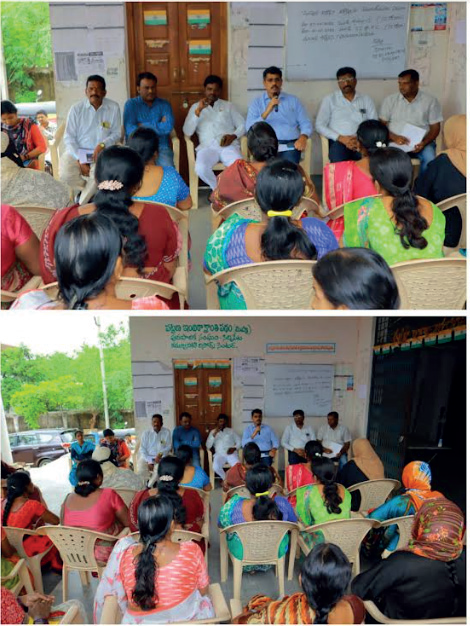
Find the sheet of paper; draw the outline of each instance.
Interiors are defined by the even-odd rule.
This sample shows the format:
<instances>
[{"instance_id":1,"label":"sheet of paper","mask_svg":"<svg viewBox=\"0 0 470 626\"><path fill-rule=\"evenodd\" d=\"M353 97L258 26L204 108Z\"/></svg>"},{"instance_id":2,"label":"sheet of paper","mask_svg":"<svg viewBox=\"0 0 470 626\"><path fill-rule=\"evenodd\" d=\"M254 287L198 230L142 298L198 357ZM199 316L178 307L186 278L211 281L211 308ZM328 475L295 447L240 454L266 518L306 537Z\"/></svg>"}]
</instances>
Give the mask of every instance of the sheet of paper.
<instances>
[{"instance_id":1,"label":"sheet of paper","mask_svg":"<svg viewBox=\"0 0 470 626\"><path fill-rule=\"evenodd\" d=\"M466 24L465 20L460 20L456 22L455 33L455 42L458 44L466 44Z\"/></svg>"},{"instance_id":2,"label":"sheet of paper","mask_svg":"<svg viewBox=\"0 0 470 626\"><path fill-rule=\"evenodd\" d=\"M94 74L104 75L106 71L106 65L103 51L98 51L94 52L76 52L76 66L78 75L84 75L88 76Z\"/></svg>"},{"instance_id":3,"label":"sheet of paper","mask_svg":"<svg viewBox=\"0 0 470 626\"><path fill-rule=\"evenodd\" d=\"M412 124L407 123L404 127L401 134L409 139L410 143L406 145L400 145L393 142L390 143L389 146L401 149L405 152L413 152L415 145L419 144L422 140L426 133L425 129L419 127Z\"/></svg>"},{"instance_id":4,"label":"sheet of paper","mask_svg":"<svg viewBox=\"0 0 470 626\"><path fill-rule=\"evenodd\" d=\"M79 162L83 164L87 163L89 164L93 162L93 154L94 150L92 149L79 148L78 154L79 160Z\"/></svg>"},{"instance_id":5,"label":"sheet of paper","mask_svg":"<svg viewBox=\"0 0 470 626\"><path fill-rule=\"evenodd\" d=\"M338 455L341 450L342 446L343 445L333 442L327 441L323 441L322 444L324 448L330 449L333 451L330 453L323 453L323 456L329 458L333 458Z\"/></svg>"}]
</instances>

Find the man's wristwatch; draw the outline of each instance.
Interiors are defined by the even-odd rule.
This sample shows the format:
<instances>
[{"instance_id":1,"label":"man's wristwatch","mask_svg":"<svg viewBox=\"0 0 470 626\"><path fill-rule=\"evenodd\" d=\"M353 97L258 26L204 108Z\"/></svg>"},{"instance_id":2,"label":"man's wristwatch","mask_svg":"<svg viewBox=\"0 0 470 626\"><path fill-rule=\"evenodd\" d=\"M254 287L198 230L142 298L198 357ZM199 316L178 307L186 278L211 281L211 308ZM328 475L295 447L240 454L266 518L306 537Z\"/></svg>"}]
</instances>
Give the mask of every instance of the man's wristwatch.
<instances>
[{"instance_id":1,"label":"man's wristwatch","mask_svg":"<svg viewBox=\"0 0 470 626\"><path fill-rule=\"evenodd\" d=\"M99 144L102 149L104 149L106 147L104 142L102 142Z\"/></svg>"}]
</instances>

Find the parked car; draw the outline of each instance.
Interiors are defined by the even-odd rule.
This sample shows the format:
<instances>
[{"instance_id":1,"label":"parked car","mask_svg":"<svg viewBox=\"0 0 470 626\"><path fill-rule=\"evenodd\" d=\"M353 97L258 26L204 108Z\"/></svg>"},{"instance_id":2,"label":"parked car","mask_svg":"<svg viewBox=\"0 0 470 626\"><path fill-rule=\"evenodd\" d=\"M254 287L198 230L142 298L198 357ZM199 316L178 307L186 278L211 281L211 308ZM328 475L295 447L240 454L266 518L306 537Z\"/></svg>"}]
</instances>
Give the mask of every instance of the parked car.
<instances>
[{"instance_id":1,"label":"parked car","mask_svg":"<svg viewBox=\"0 0 470 626\"><path fill-rule=\"evenodd\" d=\"M15 105L18 110L18 114L22 117L29 117L35 120L36 113L40 110L44 110L47 114L50 121L55 123L57 121L56 106L56 101L43 101L45 102L25 103L16 103Z\"/></svg>"},{"instance_id":2,"label":"parked car","mask_svg":"<svg viewBox=\"0 0 470 626\"><path fill-rule=\"evenodd\" d=\"M67 453L68 449L74 438L75 429L37 429L39 430L26 431L10 434L9 437L13 460L14 463L20 463L31 464L37 467L41 467Z\"/></svg>"}]
</instances>

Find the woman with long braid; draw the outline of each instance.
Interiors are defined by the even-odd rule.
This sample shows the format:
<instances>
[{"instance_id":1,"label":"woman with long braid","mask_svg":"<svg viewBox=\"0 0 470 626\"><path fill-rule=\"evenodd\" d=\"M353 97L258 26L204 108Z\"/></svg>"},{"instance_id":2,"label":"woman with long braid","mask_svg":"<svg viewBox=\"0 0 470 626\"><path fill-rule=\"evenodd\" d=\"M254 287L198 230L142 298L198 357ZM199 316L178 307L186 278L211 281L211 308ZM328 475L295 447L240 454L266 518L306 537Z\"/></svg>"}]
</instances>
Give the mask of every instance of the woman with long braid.
<instances>
[{"instance_id":1,"label":"woman with long braid","mask_svg":"<svg viewBox=\"0 0 470 626\"><path fill-rule=\"evenodd\" d=\"M443 256L442 250L445 234L445 217L441 210L433 203L412 193L413 175L413 167L409 155L398 148L385 148L379 150L370 156L370 171L379 197L370 197L350 202L344 206L344 228L343 243L345 247L360 247L371 248L381 255L390 266L396 263L414 260L439 258Z\"/></svg>"},{"instance_id":2,"label":"woman with long braid","mask_svg":"<svg viewBox=\"0 0 470 626\"><path fill-rule=\"evenodd\" d=\"M133 537L127 537L119 541L114 550L99 585L95 598L94 622L99 624L106 595L112 595L116 597L123 616L122 623L139 624L181 622L212 618L214 614L212 603L208 596L209 578L203 554L198 545L192 541L176 543L170 539L175 527L175 512L171 499L164 495L146 499L138 509L138 527L140 534L139 542Z\"/></svg>"},{"instance_id":3,"label":"woman with long braid","mask_svg":"<svg viewBox=\"0 0 470 626\"><path fill-rule=\"evenodd\" d=\"M350 517L351 505L351 494L343 486L336 483L336 467L330 459L321 457L311 464L312 473L317 480L317 484L305 486L297 490L296 513L299 519L306 527L316 524L339 519L346 519ZM306 544L311 548L317 543L323 541L323 535L322 531L315 533L301 532Z\"/></svg>"},{"instance_id":4,"label":"woman with long braid","mask_svg":"<svg viewBox=\"0 0 470 626\"><path fill-rule=\"evenodd\" d=\"M45 524L58 525L60 521L58 516L48 510L44 504L30 497L35 489L29 474L23 471L16 471L7 478L6 496L2 503L1 518L2 526L29 529L33 530L37 527ZM29 535L24 540L23 545L27 556L33 556L47 550L52 544L51 540L45 536ZM41 561L41 567L49 566L58 571L62 571L62 562L56 548L53 546Z\"/></svg>"},{"instance_id":5,"label":"woman with long braid","mask_svg":"<svg viewBox=\"0 0 470 626\"><path fill-rule=\"evenodd\" d=\"M281 600L273 600L267 596L257 595L250 600L243 613L232 621L236 624L360 624L364 622L365 614L364 604L358 597L346 594L351 578L351 566L346 556L339 547L333 544L324 543L314 547L305 560L301 569L300 582L303 592L298 592Z\"/></svg>"}]
</instances>

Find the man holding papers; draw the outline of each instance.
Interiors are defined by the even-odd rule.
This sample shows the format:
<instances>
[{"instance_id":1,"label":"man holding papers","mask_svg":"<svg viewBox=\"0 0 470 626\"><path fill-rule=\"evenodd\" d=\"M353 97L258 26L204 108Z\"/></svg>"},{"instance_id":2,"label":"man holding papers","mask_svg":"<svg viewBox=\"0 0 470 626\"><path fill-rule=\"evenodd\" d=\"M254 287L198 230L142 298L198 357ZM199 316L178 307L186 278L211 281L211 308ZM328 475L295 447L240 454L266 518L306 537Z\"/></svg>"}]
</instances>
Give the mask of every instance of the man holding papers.
<instances>
[{"instance_id":1,"label":"man holding papers","mask_svg":"<svg viewBox=\"0 0 470 626\"><path fill-rule=\"evenodd\" d=\"M339 416L336 411L331 411L327 417L327 424L320 427L317 436L317 440L321 442L324 448L324 455L338 461L340 470L347 462L347 453L349 449L352 437L349 430L346 426L338 424Z\"/></svg>"},{"instance_id":2,"label":"man holding papers","mask_svg":"<svg viewBox=\"0 0 470 626\"><path fill-rule=\"evenodd\" d=\"M396 145L414 157L420 159L420 174L424 172L427 166L436 156L436 146L435 141L440 131L440 123L443 119L441 107L437 99L433 96L424 92L419 89L419 73L411 68L399 73L398 81L399 93L388 96L383 102L379 116L380 120L389 127L391 146Z\"/></svg>"}]
</instances>

